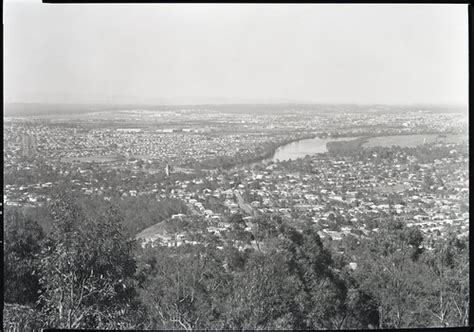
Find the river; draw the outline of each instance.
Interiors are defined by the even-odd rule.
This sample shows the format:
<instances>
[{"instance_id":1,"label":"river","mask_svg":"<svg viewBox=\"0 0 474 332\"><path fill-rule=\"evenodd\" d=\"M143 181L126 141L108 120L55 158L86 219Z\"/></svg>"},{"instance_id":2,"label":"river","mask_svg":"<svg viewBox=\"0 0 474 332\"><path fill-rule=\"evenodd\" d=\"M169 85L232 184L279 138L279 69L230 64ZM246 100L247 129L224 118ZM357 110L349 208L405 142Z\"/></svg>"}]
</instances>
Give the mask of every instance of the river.
<instances>
[{"instance_id":1,"label":"river","mask_svg":"<svg viewBox=\"0 0 474 332\"><path fill-rule=\"evenodd\" d=\"M257 162L253 162L247 165L253 166L271 161L275 162L282 161L294 160L299 158L303 158L307 155L313 155L319 153L324 153L328 151L326 145L328 142L341 141L349 141L359 138L357 137L340 137L338 138L314 138L297 141L281 146L277 149L272 157ZM447 136L442 138L437 134L413 134L411 135L391 135L367 138L367 142L363 144L363 147L382 146L388 146L397 145L403 147L410 147L422 144L441 141L459 143L467 139L467 134L457 135L445 135Z\"/></svg>"},{"instance_id":2,"label":"river","mask_svg":"<svg viewBox=\"0 0 474 332\"><path fill-rule=\"evenodd\" d=\"M307 155L311 155L319 153L324 153L328 151L326 146L327 142L334 141L344 141L356 139L358 137L342 137L338 138L317 138L305 139L287 144L278 148L275 152L274 156L266 160L271 160L275 162L279 160L280 161L294 160L299 158L303 158Z\"/></svg>"}]
</instances>

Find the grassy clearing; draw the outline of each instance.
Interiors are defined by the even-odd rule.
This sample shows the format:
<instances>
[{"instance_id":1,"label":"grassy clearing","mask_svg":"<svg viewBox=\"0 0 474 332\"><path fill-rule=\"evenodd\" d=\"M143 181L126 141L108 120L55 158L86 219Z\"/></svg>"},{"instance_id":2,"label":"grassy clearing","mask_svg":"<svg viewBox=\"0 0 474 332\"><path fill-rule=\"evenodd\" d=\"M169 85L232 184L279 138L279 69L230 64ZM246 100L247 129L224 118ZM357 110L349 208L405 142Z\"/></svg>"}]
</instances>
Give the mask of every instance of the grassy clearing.
<instances>
[{"instance_id":1,"label":"grassy clearing","mask_svg":"<svg viewBox=\"0 0 474 332\"><path fill-rule=\"evenodd\" d=\"M448 135L444 136L436 134L422 134L420 135L398 135L388 136L372 137L367 139L367 141L362 146L368 148L377 146L388 147L394 146L407 147L414 147L423 144L439 142L452 143L460 143L468 140L468 136L466 134L452 135Z\"/></svg>"},{"instance_id":2,"label":"grassy clearing","mask_svg":"<svg viewBox=\"0 0 474 332\"><path fill-rule=\"evenodd\" d=\"M69 163L75 162L79 162L83 163L88 162L99 162L97 163L106 162L112 162L117 160L117 158L113 156L89 156L87 157L65 157L61 158L61 162L71 162Z\"/></svg>"},{"instance_id":3,"label":"grassy clearing","mask_svg":"<svg viewBox=\"0 0 474 332\"><path fill-rule=\"evenodd\" d=\"M404 191L410 188L410 186L408 185L401 184L397 184L392 186L384 185L373 188L374 191L382 193L386 193L390 194Z\"/></svg>"}]
</instances>

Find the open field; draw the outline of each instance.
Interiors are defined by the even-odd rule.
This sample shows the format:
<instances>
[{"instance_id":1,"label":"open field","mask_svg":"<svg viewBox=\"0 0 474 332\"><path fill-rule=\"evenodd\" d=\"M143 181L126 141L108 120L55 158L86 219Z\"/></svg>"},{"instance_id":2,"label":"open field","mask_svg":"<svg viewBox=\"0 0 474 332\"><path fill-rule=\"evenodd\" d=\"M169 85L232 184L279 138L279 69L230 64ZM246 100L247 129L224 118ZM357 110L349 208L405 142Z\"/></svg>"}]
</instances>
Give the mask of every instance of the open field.
<instances>
[{"instance_id":1,"label":"open field","mask_svg":"<svg viewBox=\"0 0 474 332\"><path fill-rule=\"evenodd\" d=\"M371 189L379 193L386 193L391 194L399 192L403 192L405 190L409 189L410 187L409 185L399 184L388 186L390 185L381 185Z\"/></svg>"},{"instance_id":2,"label":"open field","mask_svg":"<svg viewBox=\"0 0 474 332\"><path fill-rule=\"evenodd\" d=\"M61 162L71 162L69 163L76 162L99 162L97 163L106 162L112 162L118 159L114 156L88 156L86 157L65 157L61 158Z\"/></svg>"},{"instance_id":3,"label":"open field","mask_svg":"<svg viewBox=\"0 0 474 332\"><path fill-rule=\"evenodd\" d=\"M378 146L386 147L390 147L394 145L402 147L414 147L421 144L437 142L460 143L468 140L468 135L464 134L452 135L446 135L446 137L441 136L437 134L422 134L418 135L398 135L388 136L372 137L367 139L365 143L362 144L363 146L368 148Z\"/></svg>"}]
</instances>

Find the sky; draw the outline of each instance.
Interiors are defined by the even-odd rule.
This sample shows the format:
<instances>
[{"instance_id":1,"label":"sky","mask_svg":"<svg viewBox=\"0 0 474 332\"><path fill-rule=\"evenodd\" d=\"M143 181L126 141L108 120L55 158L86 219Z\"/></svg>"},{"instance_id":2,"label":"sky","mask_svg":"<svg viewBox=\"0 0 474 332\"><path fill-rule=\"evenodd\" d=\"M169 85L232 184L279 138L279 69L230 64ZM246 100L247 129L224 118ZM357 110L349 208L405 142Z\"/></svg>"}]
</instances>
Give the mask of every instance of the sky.
<instances>
[{"instance_id":1,"label":"sky","mask_svg":"<svg viewBox=\"0 0 474 332\"><path fill-rule=\"evenodd\" d=\"M42 4L40 0L5 0L4 5L4 102L77 103L220 103L258 102L267 103L349 103L406 104L415 103L468 105L468 22L467 5L429 4L330 5L316 4L282 5L254 4L84 4L78 5Z\"/></svg>"}]
</instances>

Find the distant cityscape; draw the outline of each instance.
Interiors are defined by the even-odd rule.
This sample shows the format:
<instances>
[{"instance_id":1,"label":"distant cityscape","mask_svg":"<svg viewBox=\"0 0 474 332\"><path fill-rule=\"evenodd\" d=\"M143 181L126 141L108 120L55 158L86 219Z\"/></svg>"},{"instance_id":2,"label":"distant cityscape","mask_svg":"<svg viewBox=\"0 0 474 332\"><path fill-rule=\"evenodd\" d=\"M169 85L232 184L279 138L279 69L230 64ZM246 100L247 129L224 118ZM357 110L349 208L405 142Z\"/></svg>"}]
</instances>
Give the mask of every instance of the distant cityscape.
<instances>
[{"instance_id":1,"label":"distant cityscape","mask_svg":"<svg viewBox=\"0 0 474 332\"><path fill-rule=\"evenodd\" d=\"M278 107L276 112L268 112L269 106L253 106L253 114L245 113L245 106L219 106L137 110L111 110L65 113L55 117L45 114L4 117L4 203L7 216L16 218L12 211L21 211L26 216L35 216L44 232L54 234L58 222L51 212L58 203L58 195L69 195L85 206L88 217L96 219L102 205L113 204L123 216L124 236L136 240L144 252L157 249L165 257L212 245L226 257L229 248L235 248L244 257L250 254L280 252L282 248L271 249L273 242L283 238L267 223L281 223L302 234L308 229L318 235L324 246L332 251L334 259L341 259L340 267L330 267L335 274L347 268L355 276L369 274L358 281L365 293L363 278L376 277L367 270L375 262L365 259L366 247L396 234L409 243L416 255L438 255L441 246L453 239L466 243L469 232L469 165L467 119L465 112L448 109L377 107L363 111L358 107L342 106L330 108L291 105ZM377 320L357 326L419 326L412 321L403 323L377 316ZM451 321L466 322L466 316L452 316ZM163 317L162 325L149 326L176 327ZM424 324L442 324L425 317ZM381 292L373 297L382 301ZM466 305L460 298L456 304ZM395 278L393 270L388 276Z\"/></svg>"},{"instance_id":2,"label":"distant cityscape","mask_svg":"<svg viewBox=\"0 0 474 332\"><path fill-rule=\"evenodd\" d=\"M410 110L393 115L390 111L365 114L343 110L330 114L313 110L300 111L290 108L287 113L275 115L262 114L252 115L229 113L222 111L195 109L183 109L164 111L109 111L90 114L65 116L61 120L39 117L5 118L4 143L5 205L43 206L50 198L47 192L58 182L71 181L77 191L107 199L112 195L126 196L155 195L158 200L167 196L157 183L150 182L139 187L121 185L115 188L102 179L102 173L113 173L121 182L130 171L135 176L164 173L166 165L171 165L175 173L196 174L194 179L174 181L168 196L181 200L192 209L213 220L221 220L221 214L204 208L201 201L212 195L226 207L226 213L239 213L233 192L246 193L255 198L250 204L260 213L279 212L289 217L296 211L304 211L303 216L318 224L323 235L330 234L337 239L354 228L365 233L373 230L358 222L364 215L377 216L393 212L409 224L419 224L425 232L433 236L442 234L443 230L457 227L460 234L467 234L468 211L461 211L460 204L468 201L468 157L455 150L455 143L467 142L467 123L462 113L431 113L427 110ZM358 160L345 156L335 158L317 154L299 160L275 162L266 160L277 148L290 142L312 137L415 135L421 133L450 134L456 139L437 142L453 148L447 157L420 164L419 160L402 150L397 150L381 162L374 153L364 160ZM328 227L328 216L343 218L346 225L339 227ZM422 187L424 178L427 174L443 182L435 182L428 188ZM204 181L213 185L215 189L205 188L201 191L189 190ZM388 205L390 193L404 197L399 204ZM224 174L232 179L239 177L239 184L230 192L224 188L234 185L235 181L224 181ZM333 203L339 207L335 211L328 211L327 206Z\"/></svg>"}]
</instances>

